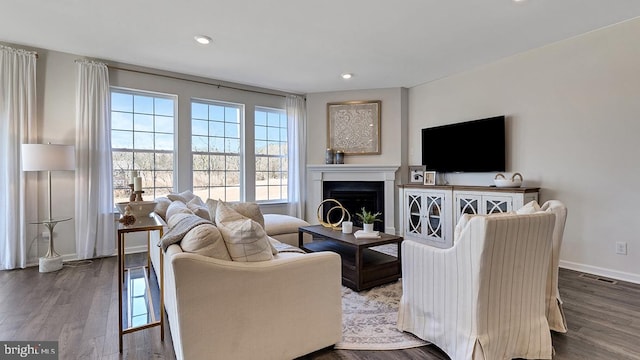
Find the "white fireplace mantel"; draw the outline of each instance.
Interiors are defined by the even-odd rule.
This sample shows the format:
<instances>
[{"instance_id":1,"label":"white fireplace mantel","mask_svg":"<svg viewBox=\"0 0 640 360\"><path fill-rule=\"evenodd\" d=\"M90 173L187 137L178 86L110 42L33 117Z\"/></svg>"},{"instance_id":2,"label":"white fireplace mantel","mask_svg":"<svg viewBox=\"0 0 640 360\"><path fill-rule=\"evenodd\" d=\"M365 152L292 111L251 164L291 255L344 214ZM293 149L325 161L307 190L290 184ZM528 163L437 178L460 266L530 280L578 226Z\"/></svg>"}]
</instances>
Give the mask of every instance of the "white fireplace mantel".
<instances>
[{"instance_id":1,"label":"white fireplace mantel","mask_svg":"<svg viewBox=\"0 0 640 360\"><path fill-rule=\"evenodd\" d=\"M311 188L308 194L308 208L312 208L314 215L317 207L323 199L323 181L384 181L384 216L385 232L391 234L396 234L395 221L395 187L396 173L400 166L396 165L330 164L325 165L308 165L307 169L309 176Z\"/></svg>"}]
</instances>

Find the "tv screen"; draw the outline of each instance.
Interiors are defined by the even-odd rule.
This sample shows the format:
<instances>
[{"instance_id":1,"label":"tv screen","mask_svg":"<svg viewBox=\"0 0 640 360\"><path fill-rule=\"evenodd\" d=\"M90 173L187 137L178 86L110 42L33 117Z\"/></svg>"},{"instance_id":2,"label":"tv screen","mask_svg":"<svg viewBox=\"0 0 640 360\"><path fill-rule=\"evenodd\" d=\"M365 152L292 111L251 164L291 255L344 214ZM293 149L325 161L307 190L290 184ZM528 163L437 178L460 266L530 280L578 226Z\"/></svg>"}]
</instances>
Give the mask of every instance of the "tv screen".
<instances>
[{"instance_id":1,"label":"tv screen","mask_svg":"<svg viewBox=\"0 0 640 360\"><path fill-rule=\"evenodd\" d=\"M422 129L422 163L428 170L440 172L505 172L505 116L495 117Z\"/></svg>"}]
</instances>

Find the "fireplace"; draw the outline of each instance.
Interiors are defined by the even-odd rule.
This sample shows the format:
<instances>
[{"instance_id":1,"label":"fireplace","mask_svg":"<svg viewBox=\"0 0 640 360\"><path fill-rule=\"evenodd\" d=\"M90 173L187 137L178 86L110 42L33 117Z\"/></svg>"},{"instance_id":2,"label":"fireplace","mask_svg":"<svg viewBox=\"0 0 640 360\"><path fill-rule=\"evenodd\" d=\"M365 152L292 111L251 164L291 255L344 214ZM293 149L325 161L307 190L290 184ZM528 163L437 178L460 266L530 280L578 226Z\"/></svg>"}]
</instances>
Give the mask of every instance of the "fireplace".
<instances>
[{"instance_id":1,"label":"fireplace","mask_svg":"<svg viewBox=\"0 0 640 360\"><path fill-rule=\"evenodd\" d=\"M384 232L384 181L325 181L323 184L323 199L334 199L341 203L348 211L355 226L362 227L362 221L354 215L364 207L368 211L375 213L381 212L380 222L374 222L374 230ZM341 216L341 211L334 211L329 214L329 222L334 223L339 221ZM332 203L328 202L323 208L325 218L332 207Z\"/></svg>"},{"instance_id":2,"label":"fireplace","mask_svg":"<svg viewBox=\"0 0 640 360\"><path fill-rule=\"evenodd\" d=\"M324 198L324 183L329 182L347 183L354 182L381 182L383 185L383 191L377 191L378 195L383 197L382 207L376 206L376 211L382 213L380 219L385 222L377 224L385 233L392 234L396 234L396 228L395 207L397 190L395 184L396 180L396 176L399 166L391 165L340 164L334 164L326 165L307 165L309 176L306 211L307 217L307 221L317 224L317 208ZM361 211L356 205L356 211L350 211L353 219L355 212ZM369 210L369 205L364 206Z\"/></svg>"}]
</instances>

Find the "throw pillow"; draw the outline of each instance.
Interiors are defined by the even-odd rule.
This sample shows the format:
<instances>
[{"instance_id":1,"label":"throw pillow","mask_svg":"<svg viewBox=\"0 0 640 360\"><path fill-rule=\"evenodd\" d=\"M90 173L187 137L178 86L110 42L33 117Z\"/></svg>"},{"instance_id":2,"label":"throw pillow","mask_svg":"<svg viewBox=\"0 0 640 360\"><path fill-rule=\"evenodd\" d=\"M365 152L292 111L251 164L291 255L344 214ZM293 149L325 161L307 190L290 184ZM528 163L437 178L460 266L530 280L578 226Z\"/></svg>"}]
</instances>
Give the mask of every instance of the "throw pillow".
<instances>
[{"instance_id":1,"label":"throw pillow","mask_svg":"<svg viewBox=\"0 0 640 360\"><path fill-rule=\"evenodd\" d=\"M171 200L166 197L161 197L154 199L157 203L156 208L155 206L154 212L160 216L166 222L167 218L166 217L166 213L168 208L172 202Z\"/></svg>"},{"instance_id":2,"label":"throw pillow","mask_svg":"<svg viewBox=\"0 0 640 360\"><path fill-rule=\"evenodd\" d=\"M538 203L534 200L535 201L531 201L523 206L523 207L517 210L516 211L517 214L530 214L542 211L541 208Z\"/></svg>"},{"instance_id":3,"label":"throw pillow","mask_svg":"<svg viewBox=\"0 0 640 360\"><path fill-rule=\"evenodd\" d=\"M225 202L226 205L236 211L242 215L255 221L264 228L264 217L257 203L249 202L241 202L235 203ZM210 214L211 220L215 222L217 210L217 204L224 202L220 200L207 199L206 204Z\"/></svg>"},{"instance_id":4,"label":"throw pillow","mask_svg":"<svg viewBox=\"0 0 640 360\"><path fill-rule=\"evenodd\" d=\"M218 259L231 261L231 258L228 252L223 238L219 230L212 224L202 224L190 230L183 238L180 243L182 250L186 252L199 254L201 255Z\"/></svg>"},{"instance_id":5,"label":"throw pillow","mask_svg":"<svg viewBox=\"0 0 640 360\"><path fill-rule=\"evenodd\" d=\"M208 209L204 202L197 196L190 201L186 204L188 209L190 209L193 213L202 218L207 220L211 220L210 214Z\"/></svg>"},{"instance_id":6,"label":"throw pillow","mask_svg":"<svg viewBox=\"0 0 640 360\"><path fill-rule=\"evenodd\" d=\"M216 207L216 224L223 238L230 256L235 261L250 262L272 260L273 254L270 242L263 227L255 221L242 215L220 200Z\"/></svg>"},{"instance_id":7,"label":"throw pillow","mask_svg":"<svg viewBox=\"0 0 640 360\"><path fill-rule=\"evenodd\" d=\"M192 199L197 196L190 190L186 190L180 193L172 193L166 196L171 200L174 201L181 201L185 203L185 204L192 200Z\"/></svg>"},{"instance_id":8,"label":"throw pillow","mask_svg":"<svg viewBox=\"0 0 640 360\"><path fill-rule=\"evenodd\" d=\"M172 216L173 216L179 213L193 214L193 212L189 209L188 208L184 202L180 201L173 201L169 206L167 210L166 215L167 222L169 222Z\"/></svg>"}]
</instances>

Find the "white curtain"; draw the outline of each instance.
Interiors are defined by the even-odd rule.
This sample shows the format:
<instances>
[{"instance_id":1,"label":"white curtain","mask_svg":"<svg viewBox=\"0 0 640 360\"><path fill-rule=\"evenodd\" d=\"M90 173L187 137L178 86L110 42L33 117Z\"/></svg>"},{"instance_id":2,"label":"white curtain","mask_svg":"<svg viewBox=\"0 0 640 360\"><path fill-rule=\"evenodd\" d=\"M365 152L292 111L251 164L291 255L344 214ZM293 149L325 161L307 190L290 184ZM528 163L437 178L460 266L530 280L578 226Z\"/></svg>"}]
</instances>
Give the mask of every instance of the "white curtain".
<instances>
[{"instance_id":1,"label":"white curtain","mask_svg":"<svg viewBox=\"0 0 640 360\"><path fill-rule=\"evenodd\" d=\"M79 259L113 255L115 251L115 230L113 210L113 186L112 182L110 96L108 69L105 64L89 61L77 60L76 116L76 202L75 207L76 229L76 252Z\"/></svg>"},{"instance_id":2,"label":"white curtain","mask_svg":"<svg viewBox=\"0 0 640 360\"><path fill-rule=\"evenodd\" d=\"M36 99L36 53L0 46L0 269L26 268L28 253L37 235L37 225L29 225L29 221L37 221L37 173L21 172L21 144L35 142L37 138Z\"/></svg>"},{"instance_id":3,"label":"white curtain","mask_svg":"<svg viewBox=\"0 0 640 360\"><path fill-rule=\"evenodd\" d=\"M289 153L288 172L288 185L289 215L304 219L305 215L305 198L303 189L306 187L306 102L304 98L300 96L290 95L286 97L286 108L288 124L288 149Z\"/></svg>"}]
</instances>

